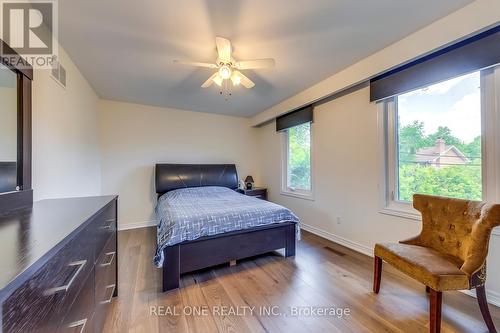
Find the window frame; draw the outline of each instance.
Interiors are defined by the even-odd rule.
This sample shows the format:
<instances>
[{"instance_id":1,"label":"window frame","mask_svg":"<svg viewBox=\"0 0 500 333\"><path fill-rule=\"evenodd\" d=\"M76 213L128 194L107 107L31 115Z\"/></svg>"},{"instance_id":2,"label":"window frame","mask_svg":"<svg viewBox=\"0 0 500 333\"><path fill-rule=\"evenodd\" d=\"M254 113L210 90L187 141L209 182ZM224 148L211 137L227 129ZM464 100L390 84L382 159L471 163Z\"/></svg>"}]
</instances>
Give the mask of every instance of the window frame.
<instances>
[{"instance_id":1,"label":"window frame","mask_svg":"<svg viewBox=\"0 0 500 333\"><path fill-rule=\"evenodd\" d=\"M383 100L377 103L377 117L379 136L378 151L380 169L379 176L379 213L415 220L421 220L421 214L414 209L411 203L398 200L396 196L398 189L398 159L397 96ZM480 71L481 89L481 132L482 166L482 188L484 201L496 202L500 201L500 172L496 170L500 169L500 65L495 67L489 68ZM495 234L500 235L500 230L494 230Z\"/></svg>"},{"instance_id":2,"label":"window frame","mask_svg":"<svg viewBox=\"0 0 500 333\"><path fill-rule=\"evenodd\" d=\"M289 129L282 131L282 166L281 189L280 194L282 195L304 199L310 200L314 200L314 172L313 163L314 159L313 138L313 129L312 122L309 122L310 134L310 182L311 186L310 190L295 189L288 186L289 182Z\"/></svg>"}]
</instances>

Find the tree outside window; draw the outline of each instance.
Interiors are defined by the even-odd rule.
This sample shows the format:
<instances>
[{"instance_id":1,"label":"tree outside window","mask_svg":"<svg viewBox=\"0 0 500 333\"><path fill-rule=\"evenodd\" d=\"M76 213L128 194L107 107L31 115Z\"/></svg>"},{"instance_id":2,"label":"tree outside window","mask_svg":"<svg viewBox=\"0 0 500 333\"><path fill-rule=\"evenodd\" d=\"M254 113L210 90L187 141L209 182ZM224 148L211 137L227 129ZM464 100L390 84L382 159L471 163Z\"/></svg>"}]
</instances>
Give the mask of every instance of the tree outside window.
<instances>
[{"instance_id":1,"label":"tree outside window","mask_svg":"<svg viewBox=\"0 0 500 333\"><path fill-rule=\"evenodd\" d=\"M311 191L311 138L310 123L306 123L288 129L288 155L287 178L287 187L292 190L296 190Z\"/></svg>"}]
</instances>

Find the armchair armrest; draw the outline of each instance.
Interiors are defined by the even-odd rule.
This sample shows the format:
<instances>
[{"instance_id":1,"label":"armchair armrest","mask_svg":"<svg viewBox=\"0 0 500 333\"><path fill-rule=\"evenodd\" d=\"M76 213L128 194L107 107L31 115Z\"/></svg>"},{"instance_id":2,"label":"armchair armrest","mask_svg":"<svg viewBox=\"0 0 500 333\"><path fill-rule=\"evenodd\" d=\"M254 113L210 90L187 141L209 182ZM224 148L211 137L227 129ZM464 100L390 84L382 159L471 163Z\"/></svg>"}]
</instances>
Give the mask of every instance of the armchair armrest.
<instances>
[{"instance_id":1,"label":"armchair armrest","mask_svg":"<svg viewBox=\"0 0 500 333\"><path fill-rule=\"evenodd\" d=\"M422 246L422 244L420 240L420 235L407 239L399 241L399 243L403 244L412 245Z\"/></svg>"}]
</instances>

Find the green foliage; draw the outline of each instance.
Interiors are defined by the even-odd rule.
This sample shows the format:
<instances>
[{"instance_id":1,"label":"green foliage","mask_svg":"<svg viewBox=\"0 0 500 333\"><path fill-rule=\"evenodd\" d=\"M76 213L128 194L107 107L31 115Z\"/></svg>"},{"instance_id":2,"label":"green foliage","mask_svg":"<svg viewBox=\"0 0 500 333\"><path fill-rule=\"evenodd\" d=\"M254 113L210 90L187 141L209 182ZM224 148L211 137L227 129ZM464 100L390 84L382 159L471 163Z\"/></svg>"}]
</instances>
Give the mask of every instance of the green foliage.
<instances>
[{"instance_id":1,"label":"green foliage","mask_svg":"<svg viewBox=\"0 0 500 333\"><path fill-rule=\"evenodd\" d=\"M439 169L431 166L423 166L415 164L402 164L399 168L399 199L405 201L411 201L413 194L419 193L474 200L482 200L481 172L481 167L465 165L444 167Z\"/></svg>"},{"instance_id":2,"label":"green foliage","mask_svg":"<svg viewBox=\"0 0 500 333\"><path fill-rule=\"evenodd\" d=\"M465 155L472 161L476 161L475 164L478 159L480 164L481 154L481 138L482 137L478 136L470 143L468 144L464 144L460 143L457 147Z\"/></svg>"},{"instance_id":3,"label":"green foliage","mask_svg":"<svg viewBox=\"0 0 500 333\"><path fill-rule=\"evenodd\" d=\"M411 124L401 128L399 132L399 145L400 153L408 156L409 157L413 157L416 152L419 148L425 147L424 132L424 123L422 122L415 121Z\"/></svg>"},{"instance_id":4,"label":"green foliage","mask_svg":"<svg viewBox=\"0 0 500 333\"><path fill-rule=\"evenodd\" d=\"M481 136L476 137L471 143L466 143L453 135L448 127L439 127L436 132L426 136L424 132L424 123L416 121L399 129L399 152L400 156L399 175L399 199L405 201L411 201L413 194L418 193L476 200L482 200L481 157ZM439 168L415 163L415 155L418 149L434 146L437 139L443 139L446 145L452 145L459 149L470 161L466 165L446 166Z\"/></svg>"},{"instance_id":5,"label":"green foliage","mask_svg":"<svg viewBox=\"0 0 500 333\"><path fill-rule=\"evenodd\" d=\"M451 130L447 127L439 126L435 133L433 133L424 138L423 143L426 147L431 147L435 145L436 140L441 139L445 141L446 145L451 145L458 146L462 144L461 140L452 135Z\"/></svg>"},{"instance_id":6,"label":"green foliage","mask_svg":"<svg viewBox=\"0 0 500 333\"><path fill-rule=\"evenodd\" d=\"M289 129L289 150L290 186L297 189L310 190L311 186L310 181L310 138L310 123L300 125Z\"/></svg>"}]
</instances>

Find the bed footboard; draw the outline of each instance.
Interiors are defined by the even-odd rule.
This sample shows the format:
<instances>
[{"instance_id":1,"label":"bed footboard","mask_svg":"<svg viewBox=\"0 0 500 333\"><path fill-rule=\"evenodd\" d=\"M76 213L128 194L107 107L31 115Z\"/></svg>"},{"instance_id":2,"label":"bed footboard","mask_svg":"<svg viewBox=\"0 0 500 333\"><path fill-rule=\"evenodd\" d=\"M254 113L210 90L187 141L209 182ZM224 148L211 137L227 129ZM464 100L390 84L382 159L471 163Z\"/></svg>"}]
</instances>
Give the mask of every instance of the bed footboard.
<instances>
[{"instance_id":1,"label":"bed footboard","mask_svg":"<svg viewBox=\"0 0 500 333\"><path fill-rule=\"evenodd\" d=\"M179 279L181 274L217 265L235 260L246 258L284 248L285 250L285 257L295 256L296 234L296 223L292 222L281 223L269 225L212 236L203 237L196 240L185 242L164 248L163 285L163 291L168 291L179 287Z\"/></svg>"}]
</instances>

